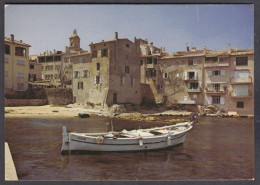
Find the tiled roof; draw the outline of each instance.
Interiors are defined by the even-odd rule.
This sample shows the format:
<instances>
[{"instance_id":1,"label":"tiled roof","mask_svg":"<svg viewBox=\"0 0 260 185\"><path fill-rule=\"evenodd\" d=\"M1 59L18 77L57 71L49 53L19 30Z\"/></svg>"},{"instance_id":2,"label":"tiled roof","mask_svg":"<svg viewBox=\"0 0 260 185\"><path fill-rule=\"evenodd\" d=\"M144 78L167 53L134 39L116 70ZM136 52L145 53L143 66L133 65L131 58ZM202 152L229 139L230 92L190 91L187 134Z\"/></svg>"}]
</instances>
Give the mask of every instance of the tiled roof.
<instances>
[{"instance_id":1,"label":"tiled roof","mask_svg":"<svg viewBox=\"0 0 260 185\"><path fill-rule=\"evenodd\" d=\"M13 41L15 42L12 42L10 38L5 37L4 40L5 42L9 43L13 43L19 45L22 45L27 47L31 47L31 45L25 43L15 40Z\"/></svg>"}]
</instances>

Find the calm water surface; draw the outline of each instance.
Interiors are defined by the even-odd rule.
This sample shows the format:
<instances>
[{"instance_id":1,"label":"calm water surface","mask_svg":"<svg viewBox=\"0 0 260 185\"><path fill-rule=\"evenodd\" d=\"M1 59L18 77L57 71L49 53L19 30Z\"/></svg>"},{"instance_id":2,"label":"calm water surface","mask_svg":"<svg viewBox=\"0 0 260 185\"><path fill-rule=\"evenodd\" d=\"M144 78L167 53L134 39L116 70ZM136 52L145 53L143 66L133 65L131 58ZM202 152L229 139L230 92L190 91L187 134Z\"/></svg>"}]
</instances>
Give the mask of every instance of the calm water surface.
<instances>
[{"instance_id":1,"label":"calm water surface","mask_svg":"<svg viewBox=\"0 0 260 185\"><path fill-rule=\"evenodd\" d=\"M100 118L89 118L85 119L75 118L66 119L54 118L6 118L5 123L5 139L9 144L13 157L19 180L204 180L233 179L252 179L254 175L254 126L253 119L231 118L201 118L199 123L189 132L183 145L165 150L142 152L120 153L101 153L78 155L73 155L61 156L60 153L61 144L56 143L62 140L61 134L62 126L66 125L69 131L96 132L102 132L106 131L106 123L111 120ZM113 120L114 130L119 131L126 129L148 128L163 125L160 123L151 122L153 123L119 120Z\"/></svg>"}]
</instances>

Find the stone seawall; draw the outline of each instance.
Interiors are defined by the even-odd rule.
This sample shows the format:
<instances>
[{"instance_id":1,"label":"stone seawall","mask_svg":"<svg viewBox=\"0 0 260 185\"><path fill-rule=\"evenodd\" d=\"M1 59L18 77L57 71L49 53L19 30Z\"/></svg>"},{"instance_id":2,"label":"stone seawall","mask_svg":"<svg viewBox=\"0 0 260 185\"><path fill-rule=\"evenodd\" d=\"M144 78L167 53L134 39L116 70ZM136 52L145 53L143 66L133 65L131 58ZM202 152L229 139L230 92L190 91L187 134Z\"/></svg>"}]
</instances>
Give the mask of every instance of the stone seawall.
<instances>
[{"instance_id":1,"label":"stone seawall","mask_svg":"<svg viewBox=\"0 0 260 185\"><path fill-rule=\"evenodd\" d=\"M37 106L46 105L48 103L47 100L48 99L9 99L5 98L5 106Z\"/></svg>"},{"instance_id":2,"label":"stone seawall","mask_svg":"<svg viewBox=\"0 0 260 185\"><path fill-rule=\"evenodd\" d=\"M47 98L48 104L53 105L65 105L72 104L73 102L73 100L72 89L61 89L56 88L52 89L45 89L46 96Z\"/></svg>"}]
</instances>

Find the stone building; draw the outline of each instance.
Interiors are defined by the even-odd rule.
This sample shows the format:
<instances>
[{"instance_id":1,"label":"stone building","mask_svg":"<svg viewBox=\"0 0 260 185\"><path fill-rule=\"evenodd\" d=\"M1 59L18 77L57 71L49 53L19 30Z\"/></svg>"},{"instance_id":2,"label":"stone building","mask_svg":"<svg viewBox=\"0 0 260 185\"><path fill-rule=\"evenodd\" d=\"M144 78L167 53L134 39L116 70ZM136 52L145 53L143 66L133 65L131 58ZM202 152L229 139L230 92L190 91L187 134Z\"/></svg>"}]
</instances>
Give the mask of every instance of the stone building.
<instances>
[{"instance_id":1,"label":"stone building","mask_svg":"<svg viewBox=\"0 0 260 185\"><path fill-rule=\"evenodd\" d=\"M162 81L160 77L159 79L159 75L162 75L158 62L160 58L164 56L168 56L168 54L165 50L164 48L159 48L153 45L153 41L149 44L147 38L146 40L140 39L137 40L140 42L141 54L140 66L141 77L140 82L141 80L142 94L142 99L143 103L162 103L163 99L161 93L163 88L162 85Z\"/></svg>"},{"instance_id":2,"label":"stone building","mask_svg":"<svg viewBox=\"0 0 260 185\"><path fill-rule=\"evenodd\" d=\"M239 114L254 114L254 50L243 50L231 49L230 51L229 49L230 57L230 90L229 95L227 101L229 102L228 107L228 111L234 111L238 113Z\"/></svg>"},{"instance_id":3,"label":"stone building","mask_svg":"<svg viewBox=\"0 0 260 185\"><path fill-rule=\"evenodd\" d=\"M76 30L75 29L73 33L69 39L69 46L66 46L64 52L60 51L53 50L53 52L49 51L45 52L42 54L38 55L38 60L39 62L42 66L42 79L46 81L50 81L53 85L58 86L66 87L71 86L72 82L72 64L70 60L71 56L84 52L85 51L80 48L80 39L78 35Z\"/></svg>"},{"instance_id":4,"label":"stone building","mask_svg":"<svg viewBox=\"0 0 260 185\"><path fill-rule=\"evenodd\" d=\"M203 71L204 55L206 48L202 50L197 50L194 46L191 51L188 46L186 51L180 51L170 56L163 57L159 60L160 68L163 74L159 76L162 80L162 84L161 88L164 95L164 101L168 104L190 104L203 105L203 97L204 95L202 89L204 88L203 79Z\"/></svg>"},{"instance_id":5,"label":"stone building","mask_svg":"<svg viewBox=\"0 0 260 185\"><path fill-rule=\"evenodd\" d=\"M4 38L5 49L4 58L4 75L5 81L4 79L5 87L5 92L20 91L26 91L28 88L29 63L29 49L30 45L22 42L22 40L18 41L14 40L14 34L13 36L12 33L10 38Z\"/></svg>"},{"instance_id":6,"label":"stone building","mask_svg":"<svg viewBox=\"0 0 260 185\"><path fill-rule=\"evenodd\" d=\"M119 39L116 31L114 40L103 41L98 43L91 43L90 46L91 54L87 53L81 56L73 56L73 71L74 75L73 82L73 94L77 104L85 105L97 108L106 108L114 104L125 104L129 103L134 104L140 104L141 100L140 75L140 54L141 56L140 43L136 38L134 42L127 39Z\"/></svg>"},{"instance_id":7,"label":"stone building","mask_svg":"<svg viewBox=\"0 0 260 185\"><path fill-rule=\"evenodd\" d=\"M28 80L29 82L40 81L42 80L42 71L41 73L42 68L40 63L39 63L37 59L37 55L31 55L29 58L29 73Z\"/></svg>"},{"instance_id":8,"label":"stone building","mask_svg":"<svg viewBox=\"0 0 260 185\"><path fill-rule=\"evenodd\" d=\"M228 50L222 51L212 51L205 55L205 61L204 67L205 79L204 77L205 85L205 100L204 105L214 105L218 107L221 111L226 112L232 112L240 114L254 114L254 50L244 50L232 49L229 44Z\"/></svg>"}]
</instances>

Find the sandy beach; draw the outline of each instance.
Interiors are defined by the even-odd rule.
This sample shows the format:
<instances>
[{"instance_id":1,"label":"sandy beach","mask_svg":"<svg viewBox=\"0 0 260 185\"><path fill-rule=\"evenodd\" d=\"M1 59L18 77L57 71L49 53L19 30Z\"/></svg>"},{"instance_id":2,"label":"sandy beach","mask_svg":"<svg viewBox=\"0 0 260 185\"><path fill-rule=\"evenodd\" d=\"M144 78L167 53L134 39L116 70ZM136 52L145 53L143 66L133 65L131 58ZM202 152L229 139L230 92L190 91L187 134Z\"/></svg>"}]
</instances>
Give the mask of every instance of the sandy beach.
<instances>
[{"instance_id":1,"label":"sandy beach","mask_svg":"<svg viewBox=\"0 0 260 185\"><path fill-rule=\"evenodd\" d=\"M103 110L96 110L83 108L71 105L67 106L59 106L46 105L42 106L29 106L9 107L5 107L5 118L12 117L56 117L67 118L78 117L78 113L87 113L91 116L100 117L110 117L117 119L121 119L141 121L152 121L173 122L177 122L187 120L191 112L184 111L180 111L166 110L160 112L151 110L137 110L137 112L132 112L117 114L112 114L107 111ZM172 118L172 116L176 116L179 118Z\"/></svg>"}]
</instances>

